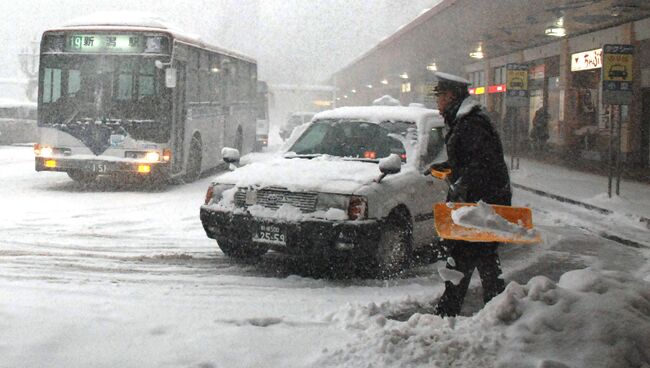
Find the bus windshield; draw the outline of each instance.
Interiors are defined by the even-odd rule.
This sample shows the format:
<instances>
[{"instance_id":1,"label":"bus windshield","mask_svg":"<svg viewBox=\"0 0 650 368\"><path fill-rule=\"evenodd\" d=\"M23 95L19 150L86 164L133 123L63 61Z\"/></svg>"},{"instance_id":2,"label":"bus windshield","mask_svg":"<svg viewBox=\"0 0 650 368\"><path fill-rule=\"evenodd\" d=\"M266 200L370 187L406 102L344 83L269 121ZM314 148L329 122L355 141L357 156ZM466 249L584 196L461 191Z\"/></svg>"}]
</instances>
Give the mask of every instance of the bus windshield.
<instances>
[{"instance_id":1,"label":"bus windshield","mask_svg":"<svg viewBox=\"0 0 650 368\"><path fill-rule=\"evenodd\" d=\"M138 135L137 139L151 139L143 129L138 129L137 124L169 125L171 108L164 83L164 73L155 67L155 58L139 56L85 55L57 55L43 55L41 62L41 83L40 88L42 95L39 125L67 124L78 121L110 121L116 123L125 123L127 130L131 135ZM129 131L128 126L136 127L131 129L140 134ZM152 133L158 136L161 131Z\"/></svg>"}]
</instances>

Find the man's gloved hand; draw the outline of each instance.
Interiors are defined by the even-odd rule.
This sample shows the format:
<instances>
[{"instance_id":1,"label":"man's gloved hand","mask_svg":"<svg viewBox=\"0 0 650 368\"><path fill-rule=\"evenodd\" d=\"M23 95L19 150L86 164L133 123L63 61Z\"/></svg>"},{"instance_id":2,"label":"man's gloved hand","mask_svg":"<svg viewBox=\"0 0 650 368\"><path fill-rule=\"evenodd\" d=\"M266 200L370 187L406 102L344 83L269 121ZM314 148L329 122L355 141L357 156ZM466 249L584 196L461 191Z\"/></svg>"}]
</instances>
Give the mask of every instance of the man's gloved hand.
<instances>
[{"instance_id":1,"label":"man's gloved hand","mask_svg":"<svg viewBox=\"0 0 650 368\"><path fill-rule=\"evenodd\" d=\"M423 172L424 175L429 175L431 174L431 170L441 171L441 172L450 168L449 164L447 162L444 162L440 163L434 163L432 164L426 169Z\"/></svg>"},{"instance_id":2,"label":"man's gloved hand","mask_svg":"<svg viewBox=\"0 0 650 368\"><path fill-rule=\"evenodd\" d=\"M449 186L448 193L448 197L449 201L454 202L466 202L467 194L467 188L462 182L462 178L459 178L455 183Z\"/></svg>"}]
</instances>

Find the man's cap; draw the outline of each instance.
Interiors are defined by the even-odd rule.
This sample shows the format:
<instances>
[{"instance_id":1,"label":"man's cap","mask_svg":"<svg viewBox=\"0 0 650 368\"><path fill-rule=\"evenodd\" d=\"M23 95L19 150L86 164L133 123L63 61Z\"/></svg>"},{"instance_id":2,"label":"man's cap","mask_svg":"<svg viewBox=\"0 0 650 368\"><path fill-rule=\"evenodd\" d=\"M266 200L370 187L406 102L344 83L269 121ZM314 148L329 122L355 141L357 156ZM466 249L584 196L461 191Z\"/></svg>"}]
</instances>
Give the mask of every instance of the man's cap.
<instances>
[{"instance_id":1,"label":"man's cap","mask_svg":"<svg viewBox=\"0 0 650 368\"><path fill-rule=\"evenodd\" d=\"M435 93L446 91L459 91L466 90L471 84L467 79L454 75L448 73L440 72L433 73L438 80L438 82L434 89Z\"/></svg>"}]
</instances>

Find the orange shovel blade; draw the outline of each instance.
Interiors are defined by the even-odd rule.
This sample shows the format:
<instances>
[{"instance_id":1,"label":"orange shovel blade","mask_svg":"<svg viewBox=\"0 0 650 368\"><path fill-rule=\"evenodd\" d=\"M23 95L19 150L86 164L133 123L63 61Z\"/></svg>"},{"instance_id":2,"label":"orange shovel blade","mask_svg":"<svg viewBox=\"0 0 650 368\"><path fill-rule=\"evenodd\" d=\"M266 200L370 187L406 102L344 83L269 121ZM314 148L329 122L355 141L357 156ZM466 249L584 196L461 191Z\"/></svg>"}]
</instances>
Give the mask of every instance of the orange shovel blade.
<instances>
[{"instance_id":1,"label":"orange shovel blade","mask_svg":"<svg viewBox=\"0 0 650 368\"><path fill-rule=\"evenodd\" d=\"M456 209L465 206L476 206L476 203L437 203L434 207L434 219L436 231L441 238L446 239L462 240L472 242L494 242L517 243L529 244L538 243L542 240L539 233L534 234L534 236L526 236L518 234L512 234L500 232L496 233L483 229L476 229L462 226L454 223L451 216L451 212ZM498 205L491 205L495 213L512 223L516 224L528 230L533 229L532 217L532 213L529 208Z\"/></svg>"}]
</instances>

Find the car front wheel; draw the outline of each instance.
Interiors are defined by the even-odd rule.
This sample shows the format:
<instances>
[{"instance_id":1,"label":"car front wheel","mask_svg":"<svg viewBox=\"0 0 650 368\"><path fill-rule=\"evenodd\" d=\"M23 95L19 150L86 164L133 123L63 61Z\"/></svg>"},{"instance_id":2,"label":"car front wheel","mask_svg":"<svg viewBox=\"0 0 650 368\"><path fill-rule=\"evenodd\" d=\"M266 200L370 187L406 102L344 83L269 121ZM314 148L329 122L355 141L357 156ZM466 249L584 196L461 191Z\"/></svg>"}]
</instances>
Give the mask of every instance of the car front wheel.
<instances>
[{"instance_id":1,"label":"car front wheel","mask_svg":"<svg viewBox=\"0 0 650 368\"><path fill-rule=\"evenodd\" d=\"M394 214L389 217L382 228L375 256L375 270L378 277L383 278L390 278L398 275L407 268L411 258L412 248L412 225L408 217L404 215Z\"/></svg>"}]
</instances>

